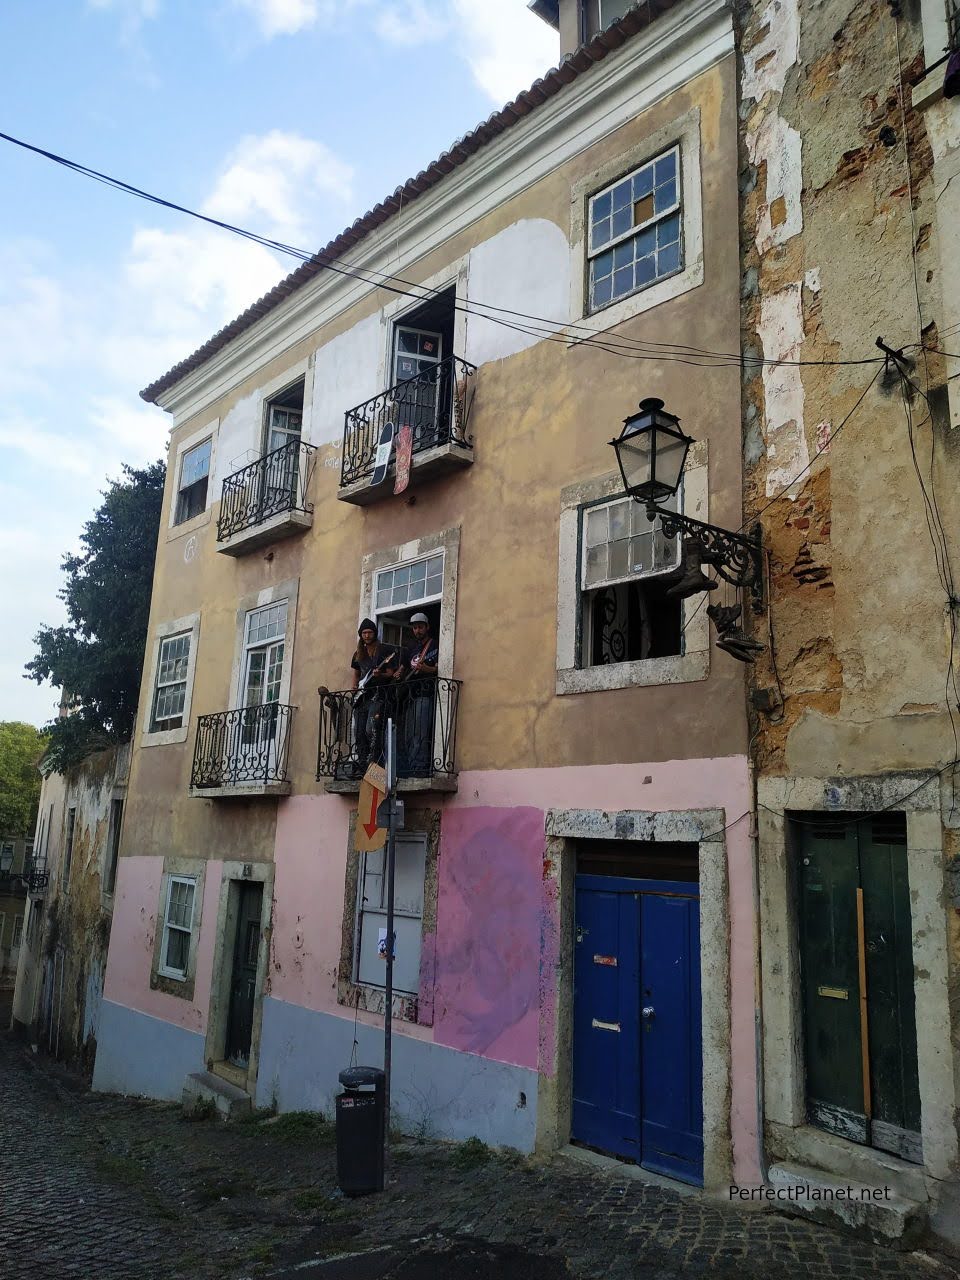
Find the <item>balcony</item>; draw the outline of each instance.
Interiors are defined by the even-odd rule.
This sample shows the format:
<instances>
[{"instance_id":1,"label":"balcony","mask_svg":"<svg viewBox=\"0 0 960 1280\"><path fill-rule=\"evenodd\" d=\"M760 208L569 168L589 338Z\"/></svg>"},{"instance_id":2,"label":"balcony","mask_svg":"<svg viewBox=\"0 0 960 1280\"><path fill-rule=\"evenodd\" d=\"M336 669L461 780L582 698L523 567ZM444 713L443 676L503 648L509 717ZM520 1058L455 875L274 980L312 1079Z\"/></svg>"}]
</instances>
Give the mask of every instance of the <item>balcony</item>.
<instances>
[{"instance_id":1,"label":"balcony","mask_svg":"<svg viewBox=\"0 0 960 1280\"><path fill-rule=\"evenodd\" d=\"M29 893L33 895L40 895L45 891L49 883L49 872L45 856L30 860L26 862L23 873Z\"/></svg>"},{"instance_id":2,"label":"balcony","mask_svg":"<svg viewBox=\"0 0 960 1280\"><path fill-rule=\"evenodd\" d=\"M239 556L266 544L308 529L312 523L313 504L306 501L306 493L312 474L316 448L295 438L224 479L217 528L218 551L226 555Z\"/></svg>"},{"instance_id":3,"label":"balcony","mask_svg":"<svg viewBox=\"0 0 960 1280\"><path fill-rule=\"evenodd\" d=\"M474 388L470 380L476 372L476 366L451 355L416 377L398 383L381 394L346 412L339 499L359 505L369 504L393 491L394 468L392 463L384 482L371 486L382 428L392 422L396 432L409 425L413 433L411 479L421 480L445 474L471 465L473 461L473 438L467 431Z\"/></svg>"},{"instance_id":4,"label":"balcony","mask_svg":"<svg viewBox=\"0 0 960 1280\"><path fill-rule=\"evenodd\" d=\"M397 724L398 784L400 791L457 791L457 776L455 763L457 716L462 682L441 677L381 685L363 695L353 691L332 692L320 689L321 702L317 770L317 781L325 781L327 792L356 793L369 760L383 762L384 738L388 719L392 717Z\"/></svg>"},{"instance_id":5,"label":"balcony","mask_svg":"<svg viewBox=\"0 0 960 1280\"><path fill-rule=\"evenodd\" d=\"M190 795L211 798L275 796L290 794L291 785L287 778L290 733L295 707L276 703L266 704L199 716L190 785Z\"/></svg>"}]
</instances>

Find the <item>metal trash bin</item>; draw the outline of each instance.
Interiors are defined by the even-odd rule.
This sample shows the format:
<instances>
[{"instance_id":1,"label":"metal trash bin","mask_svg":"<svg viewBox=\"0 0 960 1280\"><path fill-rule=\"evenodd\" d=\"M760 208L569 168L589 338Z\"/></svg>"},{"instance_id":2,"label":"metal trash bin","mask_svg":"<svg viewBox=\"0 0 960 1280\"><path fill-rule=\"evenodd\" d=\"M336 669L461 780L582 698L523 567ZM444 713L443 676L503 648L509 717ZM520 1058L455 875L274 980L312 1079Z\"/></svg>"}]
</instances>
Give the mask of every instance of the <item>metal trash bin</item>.
<instances>
[{"instance_id":1,"label":"metal trash bin","mask_svg":"<svg viewBox=\"0 0 960 1280\"><path fill-rule=\"evenodd\" d=\"M385 1072L379 1068L358 1066L344 1069L339 1074L339 1081L345 1090L335 1098L337 1161L338 1186L345 1194L353 1196L384 1190L384 1164Z\"/></svg>"}]
</instances>

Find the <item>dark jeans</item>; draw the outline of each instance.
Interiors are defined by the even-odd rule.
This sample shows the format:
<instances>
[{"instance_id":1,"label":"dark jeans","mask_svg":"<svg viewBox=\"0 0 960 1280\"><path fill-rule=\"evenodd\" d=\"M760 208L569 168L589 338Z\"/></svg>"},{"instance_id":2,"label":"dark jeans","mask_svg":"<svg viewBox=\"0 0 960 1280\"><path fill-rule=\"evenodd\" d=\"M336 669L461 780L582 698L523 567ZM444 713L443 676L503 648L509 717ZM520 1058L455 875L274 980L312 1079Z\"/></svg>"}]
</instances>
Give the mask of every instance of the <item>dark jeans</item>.
<instances>
[{"instance_id":1,"label":"dark jeans","mask_svg":"<svg viewBox=\"0 0 960 1280\"><path fill-rule=\"evenodd\" d=\"M432 773L434 722L436 690L436 679L426 678L408 681L404 687L405 696L403 705L402 728L398 750L400 774L408 776L428 776Z\"/></svg>"},{"instance_id":2,"label":"dark jeans","mask_svg":"<svg viewBox=\"0 0 960 1280\"><path fill-rule=\"evenodd\" d=\"M358 770L362 773L371 762L379 762L384 748L383 737L385 726L384 711L385 699L381 693L369 692L362 700L359 706L355 707L353 714L354 736L354 753Z\"/></svg>"}]
</instances>

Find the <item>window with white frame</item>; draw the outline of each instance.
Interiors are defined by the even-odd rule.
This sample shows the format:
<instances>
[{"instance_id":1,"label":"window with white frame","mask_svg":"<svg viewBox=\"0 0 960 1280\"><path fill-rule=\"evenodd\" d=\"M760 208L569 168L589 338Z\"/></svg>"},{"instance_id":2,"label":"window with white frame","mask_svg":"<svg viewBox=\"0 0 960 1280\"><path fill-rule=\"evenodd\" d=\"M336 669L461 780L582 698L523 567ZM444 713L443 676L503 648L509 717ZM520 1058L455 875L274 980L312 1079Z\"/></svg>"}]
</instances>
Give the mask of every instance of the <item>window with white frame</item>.
<instances>
[{"instance_id":1,"label":"window with white frame","mask_svg":"<svg viewBox=\"0 0 960 1280\"><path fill-rule=\"evenodd\" d=\"M183 452L180 461L180 470L174 524L179 525L202 513L206 508L208 481L212 448L212 437Z\"/></svg>"},{"instance_id":2,"label":"window with white frame","mask_svg":"<svg viewBox=\"0 0 960 1280\"><path fill-rule=\"evenodd\" d=\"M243 707L257 707L279 701L284 659L288 606L288 602L284 600L251 611L247 614L244 635L243 681L241 694Z\"/></svg>"},{"instance_id":3,"label":"window with white frame","mask_svg":"<svg viewBox=\"0 0 960 1280\"><path fill-rule=\"evenodd\" d=\"M26 840L24 843L24 859L23 864L25 871L31 867L33 860L34 840Z\"/></svg>"},{"instance_id":4,"label":"window with white frame","mask_svg":"<svg viewBox=\"0 0 960 1280\"><path fill-rule=\"evenodd\" d=\"M15 844L12 842L3 842L0 846L0 874L7 874L11 873L15 850Z\"/></svg>"},{"instance_id":5,"label":"window with white frame","mask_svg":"<svg viewBox=\"0 0 960 1280\"><path fill-rule=\"evenodd\" d=\"M70 877L74 847L76 820L76 808L72 807L67 810L66 821L66 830L65 851L63 871L63 886L67 887Z\"/></svg>"},{"instance_id":6,"label":"window with white frame","mask_svg":"<svg viewBox=\"0 0 960 1280\"><path fill-rule=\"evenodd\" d=\"M681 157L679 144L674 146L591 197L588 203L589 310L598 310L682 270L683 266L681 191Z\"/></svg>"},{"instance_id":7,"label":"window with white frame","mask_svg":"<svg viewBox=\"0 0 960 1280\"><path fill-rule=\"evenodd\" d=\"M588 667L674 655L682 652L682 601L668 594L679 559L679 538L665 538L658 518L650 522L642 505L629 497L589 505L581 509L579 585L581 629L580 667ZM676 510L677 498L665 500L664 506Z\"/></svg>"},{"instance_id":8,"label":"window with white frame","mask_svg":"<svg viewBox=\"0 0 960 1280\"><path fill-rule=\"evenodd\" d=\"M433 636L439 636L440 604L443 587L444 553L440 551L418 560L385 568L377 572L374 595L374 611L384 643L402 645L413 641L408 619L413 611L423 611L429 618Z\"/></svg>"},{"instance_id":9,"label":"window with white frame","mask_svg":"<svg viewBox=\"0 0 960 1280\"><path fill-rule=\"evenodd\" d=\"M20 946L22 936L23 920L23 915L17 915L14 919L12 941L11 945L15 948Z\"/></svg>"},{"instance_id":10,"label":"window with white frame","mask_svg":"<svg viewBox=\"0 0 960 1280\"><path fill-rule=\"evenodd\" d=\"M195 901L196 881L192 877L169 876L163 919L159 973L164 976L181 980L186 977L190 953Z\"/></svg>"},{"instance_id":11,"label":"window with white frame","mask_svg":"<svg viewBox=\"0 0 960 1280\"><path fill-rule=\"evenodd\" d=\"M396 991L411 995L418 994L427 838L426 833L409 832L398 834L396 842L394 928L395 935L394 986ZM363 854L358 883L356 958L355 981L363 985L385 987L387 891L385 869L385 850Z\"/></svg>"},{"instance_id":12,"label":"window with white frame","mask_svg":"<svg viewBox=\"0 0 960 1280\"><path fill-rule=\"evenodd\" d=\"M159 732L182 727L191 643L191 631L160 639L156 681L150 727L151 732Z\"/></svg>"}]
</instances>

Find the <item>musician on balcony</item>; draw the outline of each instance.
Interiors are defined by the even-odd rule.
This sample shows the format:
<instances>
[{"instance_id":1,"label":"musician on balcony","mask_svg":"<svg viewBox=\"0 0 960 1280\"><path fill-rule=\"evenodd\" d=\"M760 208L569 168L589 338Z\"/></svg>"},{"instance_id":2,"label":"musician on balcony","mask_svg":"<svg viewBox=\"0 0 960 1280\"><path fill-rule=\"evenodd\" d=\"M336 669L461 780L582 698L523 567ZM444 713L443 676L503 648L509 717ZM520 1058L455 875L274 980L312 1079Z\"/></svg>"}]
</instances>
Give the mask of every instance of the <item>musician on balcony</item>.
<instances>
[{"instance_id":1,"label":"musician on balcony","mask_svg":"<svg viewBox=\"0 0 960 1280\"><path fill-rule=\"evenodd\" d=\"M353 675L354 703L354 754L353 761L355 776L362 776L371 761L380 761L383 755L384 709L383 689L390 681L398 663L399 656L397 647L379 642L376 622L365 617L358 628L359 643L351 661Z\"/></svg>"},{"instance_id":2,"label":"musician on balcony","mask_svg":"<svg viewBox=\"0 0 960 1280\"><path fill-rule=\"evenodd\" d=\"M411 616L410 625L414 634L414 641L404 649L400 656L400 666L393 679L403 680L403 713L399 749L401 772L411 776L426 776L430 774L433 754L433 725L439 655L438 642L431 634L429 621L425 613L419 612Z\"/></svg>"}]
</instances>

